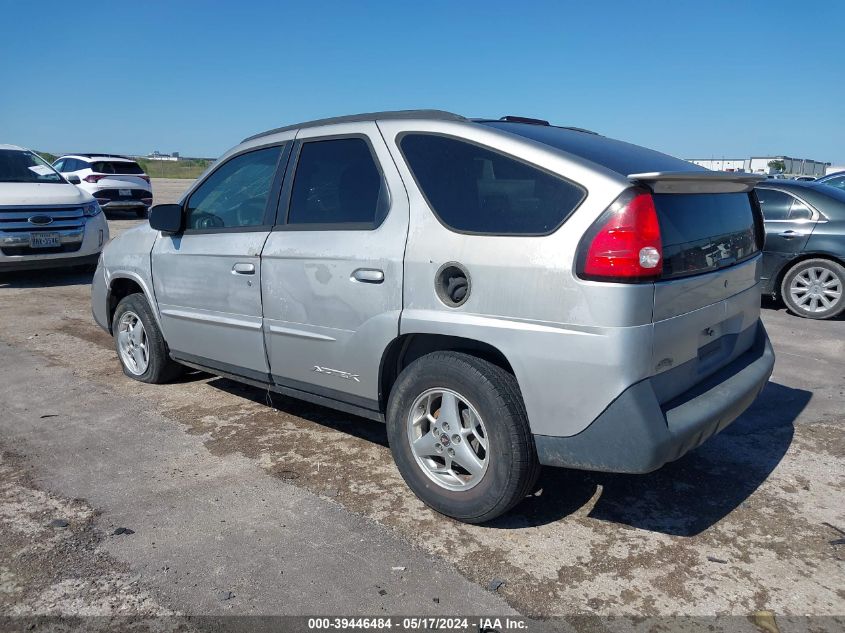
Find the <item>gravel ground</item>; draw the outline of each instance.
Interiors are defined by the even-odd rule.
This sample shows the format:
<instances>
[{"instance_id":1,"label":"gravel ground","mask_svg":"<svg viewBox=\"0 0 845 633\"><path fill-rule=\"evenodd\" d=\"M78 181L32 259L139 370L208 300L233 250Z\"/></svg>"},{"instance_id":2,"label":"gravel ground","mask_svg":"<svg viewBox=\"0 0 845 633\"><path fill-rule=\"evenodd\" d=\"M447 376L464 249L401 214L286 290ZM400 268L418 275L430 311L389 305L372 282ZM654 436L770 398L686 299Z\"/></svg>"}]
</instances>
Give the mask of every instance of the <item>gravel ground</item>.
<instances>
[{"instance_id":1,"label":"gravel ground","mask_svg":"<svg viewBox=\"0 0 845 633\"><path fill-rule=\"evenodd\" d=\"M543 472L538 492L492 526L466 526L433 514L410 494L392 463L382 425L197 373L179 384L155 388L130 381L120 373L110 338L90 320L88 279L76 274L34 273L0 277L0 342L50 368L50 387L71 385L82 378L106 400L126 403L136 413L121 420L128 432L92 436L91 477L73 476L69 467L29 456L66 441L58 425L36 424L24 431L2 426L4 494L0 510L0 609L40 610L50 604L69 614L99 608L108 600L135 614L185 609L191 601L145 566L143 549L102 548L101 542L113 527L102 522L114 509L108 496L93 504L66 499L93 499L98 454L127 450L146 414L157 415L163 430L145 437L145 449L162 452L178 437L196 447L197 467L226 468L237 461L257 470L272 490L283 486L326 504L316 515L335 507L364 521L355 530L385 530L404 548L457 572L472 586L486 589L493 578L505 581L494 596L512 608L530 616L617 615L648 616L730 614L741 616L770 611L781 616L840 616L845 614L845 545L835 544L845 526L842 477L845 470L845 320L817 322L795 318L778 306L766 304L762 313L778 355L774 376L755 406L724 432L678 462L647 476L615 476L549 469ZM56 568L65 554L67 530L44 527L55 516L82 527L70 576ZM158 202L173 201L187 182L153 182ZM0 410L17 407L37 393L4 393ZM174 502L198 516L203 512L195 498L175 492ZM17 369L8 355L0 355L0 374L9 375ZM110 217L113 235L138 222ZM32 556L20 556L34 540L48 551ZM265 612L290 613L290 606L265 604ZM253 599L259 603L268 590L253 586ZM119 591L101 593L96 577ZM96 427L102 417L95 408L87 412ZM245 533L241 547L257 549ZM844 627L841 619L816 628Z\"/></svg>"}]
</instances>

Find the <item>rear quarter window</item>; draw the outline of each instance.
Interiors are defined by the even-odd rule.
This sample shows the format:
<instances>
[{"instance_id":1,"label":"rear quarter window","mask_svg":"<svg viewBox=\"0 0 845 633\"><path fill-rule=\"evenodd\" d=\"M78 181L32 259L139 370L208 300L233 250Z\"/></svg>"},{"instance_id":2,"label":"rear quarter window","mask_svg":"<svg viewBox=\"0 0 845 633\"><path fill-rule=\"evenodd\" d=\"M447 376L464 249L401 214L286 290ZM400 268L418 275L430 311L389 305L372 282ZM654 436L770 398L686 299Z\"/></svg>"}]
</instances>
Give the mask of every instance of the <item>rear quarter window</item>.
<instances>
[{"instance_id":1,"label":"rear quarter window","mask_svg":"<svg viewBox=\"0 0 845 633\"><path fill-rule=\"evenodd\" d=\"M461 233L500 235L543 235L555 231L578 206L586 195L586 191L578 185L559 176L492 149L462 140L435 134L411 133L402 136L399 142L400 148L417 184L435 215L448 228Z\"/></svg>"}]
</instances>

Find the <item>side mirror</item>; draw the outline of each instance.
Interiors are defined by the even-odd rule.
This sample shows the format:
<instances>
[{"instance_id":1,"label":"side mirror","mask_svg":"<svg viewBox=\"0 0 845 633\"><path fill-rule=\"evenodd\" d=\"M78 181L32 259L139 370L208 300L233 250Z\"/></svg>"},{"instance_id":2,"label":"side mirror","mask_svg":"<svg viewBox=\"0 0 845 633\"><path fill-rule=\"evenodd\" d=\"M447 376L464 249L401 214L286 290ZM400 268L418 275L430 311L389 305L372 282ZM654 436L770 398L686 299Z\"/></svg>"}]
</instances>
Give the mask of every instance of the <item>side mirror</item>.
<instances>
[{"instance_id":1,"label":"side mirror","mask_svg":"<svg viewBox=\"0 0 845 633\"><path fill-rule=\"evenodd\" d=\"M175 204L160 204L152 207L149 214L149 223L152 228L159 231L172 234L182 231L182 220L183 218L181 205Z\"/></svg>"},{"instance_id":2,"label":"side mirror","mask_svg":"<svg viewBox=\"0 0 845 633\"><path fill-rule=\"evenodd\" d=\"M66 177L66 178L69 183L75 185L80 185L81 183L80 177L77 175L70 175Z\"/></svg>"}]
</instances>

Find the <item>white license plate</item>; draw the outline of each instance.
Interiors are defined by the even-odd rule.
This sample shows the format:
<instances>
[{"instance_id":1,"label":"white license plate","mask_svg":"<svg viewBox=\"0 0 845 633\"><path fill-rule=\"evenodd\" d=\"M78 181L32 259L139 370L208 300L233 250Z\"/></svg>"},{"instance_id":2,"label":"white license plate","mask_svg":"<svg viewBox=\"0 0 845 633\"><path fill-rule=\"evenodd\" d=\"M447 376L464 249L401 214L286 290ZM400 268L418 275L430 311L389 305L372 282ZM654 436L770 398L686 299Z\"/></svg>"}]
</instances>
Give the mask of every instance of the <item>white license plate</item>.
<instances>
[{"instance_id":1,"label":"white license plate","mask_svg":"<svg viewBox=\"0 0 845 633\"><path fill-rule=\"evenodd\" d=\"M33 248L42 248L61 247L60 235L58 233L38 232L32 232L30 235L30 246Z\"/></svg>"},{"instance_id":2,"label":"white license plate","mask_svg":"<svg viewBox=\"0 0 845 633\"><path fill-rule=\"evenodd\" d=\"M132 195L132 190L130 189L119 189L119 195L122 197L131 197Z\"/></svg>"}]
</instances>

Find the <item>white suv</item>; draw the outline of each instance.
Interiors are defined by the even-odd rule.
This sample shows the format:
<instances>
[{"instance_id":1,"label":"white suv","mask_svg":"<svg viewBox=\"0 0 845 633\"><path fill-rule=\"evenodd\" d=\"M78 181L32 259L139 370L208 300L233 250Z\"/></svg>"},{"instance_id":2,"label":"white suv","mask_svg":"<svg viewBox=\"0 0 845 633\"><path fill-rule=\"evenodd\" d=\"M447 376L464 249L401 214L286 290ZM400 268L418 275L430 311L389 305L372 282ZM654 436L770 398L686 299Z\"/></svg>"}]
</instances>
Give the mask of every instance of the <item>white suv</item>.
<instances>
[{"instance_id":1,"label":"white suv","mask_svg":"<svg viewBox=\"0 0 845 633\"><path fill-rule=\"evenodd\" d=\"M74 186L64 179L47 163L33 152L11 145L0 145L0 271L79 266L95 266L103 247L109 237L108 225L96 200L88 193Z\"/></svg>"},{"instance_id":2,"label":"white suv","mask_svg":"<svg viewBox=\"0 0 845 633\"><path fill-rule=\"evenodd\" d=\"M146 217L153 198L150 180L138 163L126 157L108 154L73 154L62 156L53 163L53 167L72 183L93 195L104 210L122 210L135 211L139 217Z\"/></svg>"}]
</instances>

